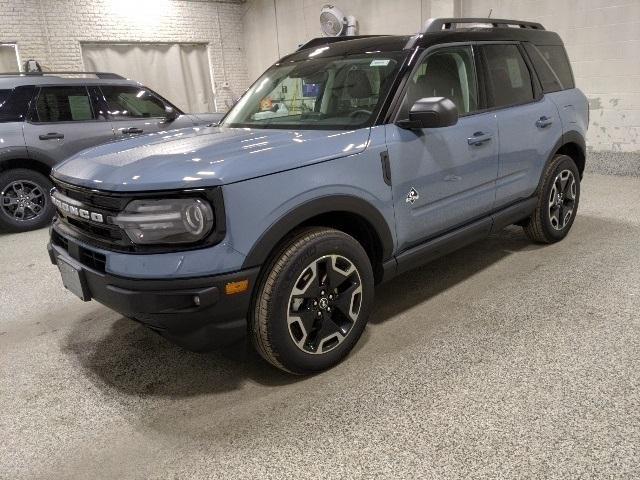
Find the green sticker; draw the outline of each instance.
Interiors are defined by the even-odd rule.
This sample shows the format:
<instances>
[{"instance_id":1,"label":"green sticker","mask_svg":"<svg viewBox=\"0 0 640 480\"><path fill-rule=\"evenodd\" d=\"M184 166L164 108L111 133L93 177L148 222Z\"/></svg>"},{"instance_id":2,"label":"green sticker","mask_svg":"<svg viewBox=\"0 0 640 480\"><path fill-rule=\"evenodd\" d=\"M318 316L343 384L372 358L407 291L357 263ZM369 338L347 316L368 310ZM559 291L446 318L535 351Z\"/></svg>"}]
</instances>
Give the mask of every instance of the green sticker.
<instances>
[{"instance_id":1,"label":"green sticker","mask_svg":"<svg viewBox=\"0 0 640 480\"><path fill-rule=\"evenodd\" d=\"M389 64L390 60L388 59L374 59L370 64L371 67L382 66L386 66Z\"/></svg>"}]
</instances>

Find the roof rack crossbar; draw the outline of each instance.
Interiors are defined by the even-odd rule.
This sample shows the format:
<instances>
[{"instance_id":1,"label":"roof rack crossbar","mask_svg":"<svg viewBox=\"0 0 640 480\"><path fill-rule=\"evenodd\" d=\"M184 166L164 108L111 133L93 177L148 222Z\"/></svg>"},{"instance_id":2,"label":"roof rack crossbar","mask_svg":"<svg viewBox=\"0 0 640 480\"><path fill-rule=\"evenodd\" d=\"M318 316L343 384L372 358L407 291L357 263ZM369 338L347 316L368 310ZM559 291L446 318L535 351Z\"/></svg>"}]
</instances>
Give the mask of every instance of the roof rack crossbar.
<instances>
[{"instance_id":1,"label":"roof rack crossbar","mask_svg":"<svg viewBox=\"0 0 640 480\"><path fill-rule=\"evenodd\" d=\"M17 76L34 76L57 75L94 75L98 78L103 79L124 79L126 78L116 73L104 72L80 71L49 71L45 72L0 72L0 76L8 76L12 75Z\"/></svg>"},{"instance_id":2,"label":"roof rack crossbar","mask_svg":"<svg viewBox=\"0 0 640 480\"><path fill-rule=\"evenodd\" d=\"M425 23L422 33L430 33L456 29L456 25L461 24L472 24L476 23L492 25L493 28L508 28L511 26L527 29L540 30L545 30L544 26L539 23L526 21L507 19L481 18L452 18L430 18Z\"/></svg>"}]
</instances>

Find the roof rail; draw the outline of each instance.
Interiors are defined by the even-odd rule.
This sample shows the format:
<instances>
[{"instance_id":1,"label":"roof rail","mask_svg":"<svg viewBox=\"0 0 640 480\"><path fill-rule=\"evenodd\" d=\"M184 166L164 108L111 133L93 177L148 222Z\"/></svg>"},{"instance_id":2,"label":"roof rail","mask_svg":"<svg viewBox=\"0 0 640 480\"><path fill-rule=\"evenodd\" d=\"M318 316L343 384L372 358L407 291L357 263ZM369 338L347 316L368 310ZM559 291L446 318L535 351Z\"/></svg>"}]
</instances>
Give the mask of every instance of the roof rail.
<instances>
[{"instance_id":1,"label":"roof rail","mask_svg":"<svg viewBox=\"0 0 640 480\"><path fill-rule=\"evenodd\" d=\"M326 37L317 37L310 40L305 43L300 45L297 49L297 51L302 50L313 47L322 45L326 45L343 41L366 38L375 37L388 36L386 35L357 35L355 36Z\"/></svg>"},{"instance_id":2,"label":"roof rail","mask_svg":"<svg viewBox=\"0 0 640 480\"><path fill-rule=\"evenodd\" d=\"M472 24L476 23L485 24L490 24L494 28L508 28L511 26L527 29L540 30L545 30L544 26L540 23L527 21L504 19L482 18L430 18L425 23L422 33L430 33L456 29L458 24Z\"/></svg>"},{"instance_id":3,"label":"roof rail","mask_svg":"<svg viewBox=\"0 0 640 480\"><path fill-rule=\"evenodd\" d=\"M48 71L46 72L0 72L0 76L33 76L56 75L94 75L98 78L103 79L126 79L126 78L118 74L107 72L74 71Z\"/></svg>"}]
</instances>

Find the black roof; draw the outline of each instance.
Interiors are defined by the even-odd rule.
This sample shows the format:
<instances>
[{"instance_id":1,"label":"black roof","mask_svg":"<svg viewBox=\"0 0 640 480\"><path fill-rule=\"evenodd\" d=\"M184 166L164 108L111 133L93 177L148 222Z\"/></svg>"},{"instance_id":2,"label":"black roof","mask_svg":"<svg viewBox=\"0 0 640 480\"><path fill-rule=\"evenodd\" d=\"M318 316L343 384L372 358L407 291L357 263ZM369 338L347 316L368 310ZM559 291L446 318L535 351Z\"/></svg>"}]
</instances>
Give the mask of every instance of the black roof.
<instances>
[{"instance_id":1,"label":"black roof","mask_svg":"<svg viewBox=\"0 0 640 480\"><path fill-rule=\"evenodd\" d=\"M500 23L490 28L485 27L453 28L434 31L426 31L413 36L405 35L401 36L392 35L342 37L322 37L313 39L303 45L295 52L281 59L280 61L294 61L308 59L310 53L314 53L314 58L318 58L354 54L364 54L370 52L397 52L419 48L424 48L443 43L478 41L528 41L538 45L562 45L562 41L557 33L545 30L541 25L528 22L521 22L524 26L515 28ZM485 23L492 23L498 21L494 19ZM516 22L503 20L499 22ZM481 23L479 19L472 19Z\"/></svg>"}]
</instances>

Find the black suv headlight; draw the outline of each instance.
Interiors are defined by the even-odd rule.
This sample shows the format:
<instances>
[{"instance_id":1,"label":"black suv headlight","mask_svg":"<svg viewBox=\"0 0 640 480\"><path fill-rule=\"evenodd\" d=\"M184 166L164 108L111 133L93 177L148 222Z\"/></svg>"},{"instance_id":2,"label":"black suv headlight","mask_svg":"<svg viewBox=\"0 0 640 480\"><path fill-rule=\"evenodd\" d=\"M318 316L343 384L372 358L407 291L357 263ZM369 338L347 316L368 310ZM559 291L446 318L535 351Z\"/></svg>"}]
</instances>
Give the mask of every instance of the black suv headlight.
<instances>
[{"instance_id":1,"label":"black suv headlight","mask_svg":"<svg viewBox=\"0 0 640 480\"><path fill-rule=\"evenodd\" d=\"M112 222L120 227L134 243L142 245L165 244L185 244L198 242L208 236L215 227L215 219L212 207L206 200L199 198L169 198L165 199L143 199L130 201L122 212L112 218Z\"/></svg>"}]
</instances>

